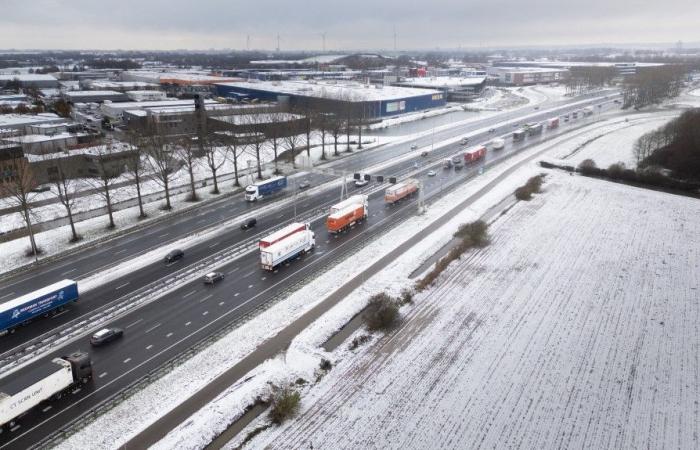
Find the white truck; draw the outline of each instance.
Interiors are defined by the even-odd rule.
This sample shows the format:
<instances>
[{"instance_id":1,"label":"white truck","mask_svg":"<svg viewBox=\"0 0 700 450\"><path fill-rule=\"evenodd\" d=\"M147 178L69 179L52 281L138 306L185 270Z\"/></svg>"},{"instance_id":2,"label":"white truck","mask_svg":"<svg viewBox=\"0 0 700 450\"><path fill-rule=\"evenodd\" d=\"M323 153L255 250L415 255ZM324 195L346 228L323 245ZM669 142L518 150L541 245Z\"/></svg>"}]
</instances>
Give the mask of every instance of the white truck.
<instances>
[{"instance_id":1,"label":"white truck","mask_svg":"<svg viewBox=\"0 0 700 450\"><path fill-rule=\"evenodd\" d=\"M273 271L282 264L313 250L315 246L315 233L307 229L296 232L273 244L267 247L260 248L261 265L264 270Z\"/></svg>"},{"instance_id":2,"label":"white truck","mask_svg":"<svg viewBox=\"0 0 700 450\"><path fill-rule=\"evenodd\" d=\"M66 392L77 385L86 383L92 379L92 364L89 355L84 352L77 351L67 356L30 365L9 374L0 379L0 430L11 429L16 425L17 419L42 402L59 398Z\"/></svg>"}]
</instances>

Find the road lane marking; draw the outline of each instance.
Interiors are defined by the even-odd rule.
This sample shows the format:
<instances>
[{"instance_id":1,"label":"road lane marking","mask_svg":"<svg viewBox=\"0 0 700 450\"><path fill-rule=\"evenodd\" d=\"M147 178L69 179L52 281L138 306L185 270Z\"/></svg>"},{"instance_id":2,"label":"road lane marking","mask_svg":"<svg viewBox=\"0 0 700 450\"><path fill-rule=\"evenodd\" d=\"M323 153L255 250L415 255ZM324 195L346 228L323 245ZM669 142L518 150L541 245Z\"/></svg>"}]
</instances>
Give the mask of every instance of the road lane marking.
<instances>
[{"instance_id":1,"label":"road lane marking","mask_svg":"<svg viewBox=\"0 0 700 450\"><path fill-rule=\"evenodd\" d=\"M214 243L210 245L209 244L209 248L213 248L219 245L220 243L220 241Z\"/></svg>"},{"instance_id":2,"label":"road lane marking","mask_svg":"<svg viewBox=\"0 0 700 450\"><path fill-rule=\"evenodd\" d=\"M235 293L234 296L235 297L239 296L239 293Z\"/></svg>"},{"instance_id":3,"label":"road lane marking","mask_svg":"<svg viewBox=\"0 0 700 450\"><path fill-rule=\"evenodd\" d=\"M253 286L252 284L248 286L249 290L251 288L253 288L254 284Z\"/></svg>"},{"instance_id":4,"label":"road lane marking","mask_svg":"<svg viewBox=\"0 0 700 450\"><path fill-rule=\"evenodd\" d=\"M72 395L73 393L73 395L78 393L83 389L81 388L77 388L77 389L71 392Z\"/></svg>"},{"instance_id":5,"label":"road lane marking","mask_svg":"<svg viewBox=\"0 0 700 450\"><path fill-rule=\"evenodd\" d=\"M169 235L169 233L164 233L158 236L159 237L165 237Z\"/></svg>"},{"instance_id":6,"label":"road lane marking","mask_svg":"<svg viewBox=\"0 0 700 450\"><path fill-rule=\"evenodd\" d=\"M71 269L67 271L62 273L61 275L66 275L75 271L76 270L78 269L76 268L72 268L74 269Z\"/></svg>"},{"instance_id":7,"label":"road lane marking","mask_svg":"<svg viewBox=\"0 0 700 450\"><path fill-rule=\"evenodd\" d=\"M171 337L173 334L172 332L171 332L167 334L166 337L167 338Z\"/></svg>"},{"instance_id":8,"label":"road lane marking","mask_svg":"<svg viewBox=\"0 0 700 450\"><path fill-rule=\"evenodd\" d=\"M47 412L52 409L52 405L51 407L50 405L42 409L42 412L46 413Z\"/></svg>"},{"instance_id":9,"label":"road lane marking","mask_svg":"<svg viewBox=\"0 0 700 450\"><path fill-rule=\"evenodd\" d=\"M226 302L221 301L220 303L219 301L219 306L225 305L223 304Z\"/></svg>"},{"instance_id":10,"label":"road lane marking","mask_svg":"<svg viewBox=\"0 0 700 450\"><path fill-rule=\"evenodd\" d=\"M208 313L208 311L205 311L201 314L204 316L206 316Z\"/></svg>"},{"instance_id":11,"label":"road lane marking","mask_svg":"<svg viewBox=\"0 0 700 450\"><path fill-rule=\"evenodd\" d=\"M131 282L127 282L115 288L115 290L118 290L129 285L130 283Z\"/></svg>"},{"instance_id":12,"label":"road lane marking","mask_svg":"<svg viewBox=\"0 0 700 450\"><path fill-rule=\"evenodd\" d=\"M107 372L104 372L98 376L98 378L102 378L106 376L107 374Z\"/></svg>"},{"instance_id":13,"label":"road lane marking","mask_svg":"<svg viewBox=\"0 0 700 450\"><path fill-rule=\"evenodd\" d=\"M56 318L62 315L67 313L68 311L69 310L64 310L59 313L52 316L52 318Z\"/></svg>"},{"instance_id":14,"label":"road lane marking","mask_svg":"<svg viewBox=\"0 0 700 450\"><path fill-rule=\"evenodd\" d=\"M138 319L138 320L126 326L125 328L127 328L127 329L143 321L143 319Z\"/></svg>"},{"instance_id":15,"label":"road lane marking","mask_svg":"<svg viewBox=\"0 0 700 450\"><path fill-rule=\"evenodd\" d=\"M153 346L154 345L148 345L146 348L146 350L150 350Z\"/></svg>"},{"instance_id":16,"label":"road lane marking","mask_svg":"<svg viewBox=\"0 0 700 450\"><path fill-rule=\"evenodd\" d=\"M211 294L203 298L199 301L201 303L207 300L213 296L213 294Z\"/></svg>"},{"instance_id":17,"label":"road lane marking","mask_svg":"<svg viewBox=\"0 0 700 450\"><path fill-rule=\"evenodd\" d=\"M0 299L3 299L7 297L11 296L15 294L14 290L13 292L6 294L2 296L0 296Z\"/></svg>"},{"instance_id":18,"label":"road lane marking","mask_svg":"<svg viewBox=\"0 0 700 450\"><path fill-rule=\"evenodd\" d=\"M185 323L185 326L189 326L191 323L191 321L189 321Z\"/></svg>"},{"instance_id":19,"label":"road lane marking","mask_svg":"<svg viewBox=\"0 0 700 450\"><path fill-rule=\"evenodd\" d=\"M189 293L184 295L182 298L184 299L196 293L197 291L198 290L194 290L190 292Z\"/></svg>"},{"instance_id":20,"label":"road lane marking","mask_svg":"<svg viewBox=\"0 0 700 450\"><path fill-rule=\"evenodd\" d=\"M250 272L245 274L245 275L242 276L242 278L245 278L251 275L256 271L254 270Z\"/></svg>"},{"instance_id":21,"label":"road lane marking","mask_svg":"<svg viewBox=\"0 0 700 450\"><path fill-rule=\"evenodd\" d=\"M238 270L238 267L237 267L233 269L228 272L229 276L230 275L234 272Z\"/></svg>"},{"instance_id":22,"label":"road lane marking","mask_svg":"<svg viewBox=\"0 0 700 450\"><path fill-rule=\"evenodd\" d=\"M9 430L12 432L13 432L17 430L21 427L20 425L16 425Z\"/></svg>"},{"instance_id":23,"label":"road lane marking","mask_svg":"<svg viewBox=\"0 0 700 450\"><path fill-rule=\"evenodd\" d=\"M261 280L261 281L265 281L266 279L266 277L262 277Z\"/></svg>"},{"instance_id":24,"label":"road lane marking","mask_svg":"<svg viewBox=\"0 0 700 450\"><path fill-rule=\"evenodd\" d=\"M145 331L145 333L148 333L156 329L161 326L161 323L157 323L157 324Z\"/></svg>"},{"instance_id":25,"label":"road lane marking","mask_svg":"<svg viewBox=\"0 0 700 450\"><path fill-rule=\"evenodd\" d=\"M127 251L126 249L123 249L119 251L114 253L114 255L117 255L123 253Z\"/></svg>"},{"instance_id":26,"label":"road lane marking","mask_svg":"<svg viewBox=\"0 0 700 450\"><path fill-rule=\"evenodd\" d=\"M129 362L130 360L131 362L131 358L128 358L123 361L125 364Z\"/></svg>"}]
</instances>

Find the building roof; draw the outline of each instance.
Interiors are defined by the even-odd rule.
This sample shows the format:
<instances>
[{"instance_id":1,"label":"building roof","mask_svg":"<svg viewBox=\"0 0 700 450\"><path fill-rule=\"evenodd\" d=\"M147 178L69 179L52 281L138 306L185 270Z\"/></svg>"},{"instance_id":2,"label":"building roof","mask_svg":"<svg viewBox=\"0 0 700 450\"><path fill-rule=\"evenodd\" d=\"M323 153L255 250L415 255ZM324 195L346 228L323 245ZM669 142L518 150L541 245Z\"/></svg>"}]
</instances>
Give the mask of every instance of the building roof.
<instances>
[{"instance_id":1,"label":"building roof","mask_svg":"<svg viewBox=\"0 0 700 450\"><path fill-rule=\"evenodd\" d=\"M441 94L441 91L393 86L378 86L349 82L321 81L298 81L294 80L276 81L251 81L220 83L216 85L277 93L283 95L291 95L357 102L362 101L384 101L437 94Z\"/></svg>"},{"instance_id":2,"label":"building roof","mask_svg":"<svg viewBox=\"0 0 700 450\"><path fill-rule=\"evenodd\" d=\"M250 124L253 117L257 118L252 122L258 125L269 123L284 122L303 119L303 115L279 112L273 113L237 114L229 116L217 116L212 119L235 125L243 125Z\"/></svg>"},{"instance_id":3,"label":"building roof","mask_svg":"<svg viewBox=\"0 0 700 450\"><path fill-rule=\"evenodd\" d=\"M399 82L398 84L426 88L455 88L469 86L473 86L481 84L485 81L486 77L482 76L480 77L423 77L407 78Z\"/></svg>"},{"instance_id":4,"label":"building roof","mask_svg":"<svg viewBox=\"0 0 700 450\"><path fill-rule=\"evenodd\" d=\"M36 115L26 114L4 114L0 115L0 128L11 127L18 127L37 124L39 123L54 122L61 122L66 120L53 113L41 113Z\"/></svg>"},{"instance_id":5,"label":"building roof","mask_svg":"<svg viewBox=\"0 0 700 450\"><path fill-rule=\"evenodd\" d=\"M109 90L84 90L80 91L69 91L64 94L69 97L94 97L117 96L123 97L126 95L121 92Z\"/></svg>"},{"instance_id":6,"label":"building roof","mask_svg":"<svg viewBox=\"0 0 700 450\"><path fill-rule=\"evenodd\" d=\"M88 134L84 133L74 133L63 132L51 135L37 134L31 134L19 136L4 138L4 140L20 144L28 144L60 140L85 136Z\"/></svg>"},{"instance_id":7,"label":"building roof","mask_svg":"<svg viewBox=\"0 0 700 450\"><path fill-rule=\"evenodd\" d=\"M9 81L17 79L23 82L46 81L52 81L57 83L58 81L54 76L46 74L36 74L22 73L20 74L0 74L0 81Z\"/></svg>"}]
</instances>

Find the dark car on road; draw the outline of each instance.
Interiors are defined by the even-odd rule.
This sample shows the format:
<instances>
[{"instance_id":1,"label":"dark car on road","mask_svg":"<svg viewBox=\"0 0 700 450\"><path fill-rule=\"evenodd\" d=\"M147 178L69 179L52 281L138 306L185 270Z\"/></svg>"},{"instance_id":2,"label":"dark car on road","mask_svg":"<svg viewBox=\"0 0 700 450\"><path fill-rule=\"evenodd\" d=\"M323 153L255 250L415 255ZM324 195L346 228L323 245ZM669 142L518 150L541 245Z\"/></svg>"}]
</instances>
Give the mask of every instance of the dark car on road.
<instances>
[{"instance_id":1,"label":"dark car on road","mask_svg":"<svg viewBox=\"0 0 700 450\"><path fill-rule=\"evenodd\" d=\"M95 346L99 346L107 344L120 338L123 336L123 330L118 328L105 328L100 330L93 334L90 340L91 345Z\"/></svg>"},{"instance_id":2,"label":"dark car on road","mask_svg":"<svg viewBox=\"0 0 700 450\"><path fill-rule=\"evenodd\" d=\"M215 284L215 283L224 279L224 274L221 272L210 272L204 276L203 282L206 284Z\"/></svg>"},{"instance_id":3,"label":"dark car on road","mask_svg":"<svg viewBox=\"0 0 700 450\"><path fill-rule=\"evenodd\" d=\"M171 251L165 256L164 261L166 263L171 263L179 260L183 258L184 256L184 251L183 251L179 249L176 249Z\"/></svg>"},{"instance_id":4,"label":"dark car on road","mask_svg":"<svg viewBox=\"0 0 700 450\"><path fill-rule=\"evenodd\" d=\"M249 219L240 225L241 230L246 230L255 227L257 222L256 218L249 218Z\"/></svg>"},{"instance_id":5,"label":"dark car on road","mask_svg":"<svg viewBox=\"0 0 700 450\"><path fill-rule=\"evenodd\" d=\"M310 187L311 185L309 181L310 180L304 180L300 182L298 186L299 186L299 189L306 189Z\"/></svg>"}]
</instances>

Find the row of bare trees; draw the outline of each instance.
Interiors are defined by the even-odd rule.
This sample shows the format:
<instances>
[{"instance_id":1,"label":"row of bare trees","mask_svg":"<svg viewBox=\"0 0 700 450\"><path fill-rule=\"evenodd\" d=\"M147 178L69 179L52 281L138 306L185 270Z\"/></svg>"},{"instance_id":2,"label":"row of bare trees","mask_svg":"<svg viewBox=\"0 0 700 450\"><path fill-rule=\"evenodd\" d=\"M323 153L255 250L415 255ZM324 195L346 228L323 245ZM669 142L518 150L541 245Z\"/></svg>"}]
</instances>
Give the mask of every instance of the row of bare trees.
<instances>
[{"instance_id":1,"label":"row of bare trees","mask_svg":"<svg viewBox=\"0 0 700 450\"><path fill-rule=\"evenodd\" d=\"M568 76L565 81L566 93L570 95L578 95L589 90L603 87L611 84L616 75L616 69L612 67L584 66L582 67L570 67Z\"/></svg>"},{"instance_id":2,"label":"row of bare trees","mask_svg":"<svg viewBox=\"0 0 700 450\"><path fill-rule=\"evenodd\" d=\"M678 96L681 89L684 76L687 72L687 67L683 65L665 65L642 68L640 68L635 75L626 77L623 84L623 107L626 108L630 107L639 108L646 106L660 103L664 100Z\"/></svg>"},{"instance_id":3,"label":"row of bare trees","mask_svg":"<svg viewBox=\"0 0 700 450\"><path fill-rule=\"evenodd\" d=\"M220 194L220 173L227 161L233 165L233 185L240 187L242 174L241 158L247 154L255 162L254 175L262 180L264 152L271 150L276 174L280 172L278 164L285 155L290 164L296 168L295 156L304 149L310 159L314 137L320 137L321 159L327 159L326 145L328 137L332 138L334 155L340 155L339 145L344 134L346 138L346 151L350 151L351 133L356 130L361 147L361 126L366 112L354 108L328 113L308 108L298 108L290 113L278 112L242 115L236 124L240 128L221 126L211 128L200 142L200 137L184 136L174 138L166 133L154 121L131 129L126 133L126 143L116 143L111 139L105 139L89 151L95 170L86 178L77 178L70 159L61 154L47 154L42 157L50 169L51 193L65 210L71 231L70 242L76 242L82 239L75 226L76 206L86 187L103 199L109 221L108 228L115 228L114 205L117 187L135 186L139 220L147 217L144 206L143 185L148 179L157 182L164 192L164 210L172 209L171 192L177 171L186 169L190 193L188 200L198 201L196 173L199 166L205 166L212 180L212 194ZM9 198L20 209L30 242L29 254L37 258L41 251L36 241L33 226L37 218L34 213L36 194L33 190L40 184L25 158L16 158L12 167L13 177L11 182L0 184L0 196Z\"/></svg>"}]
</instances>

